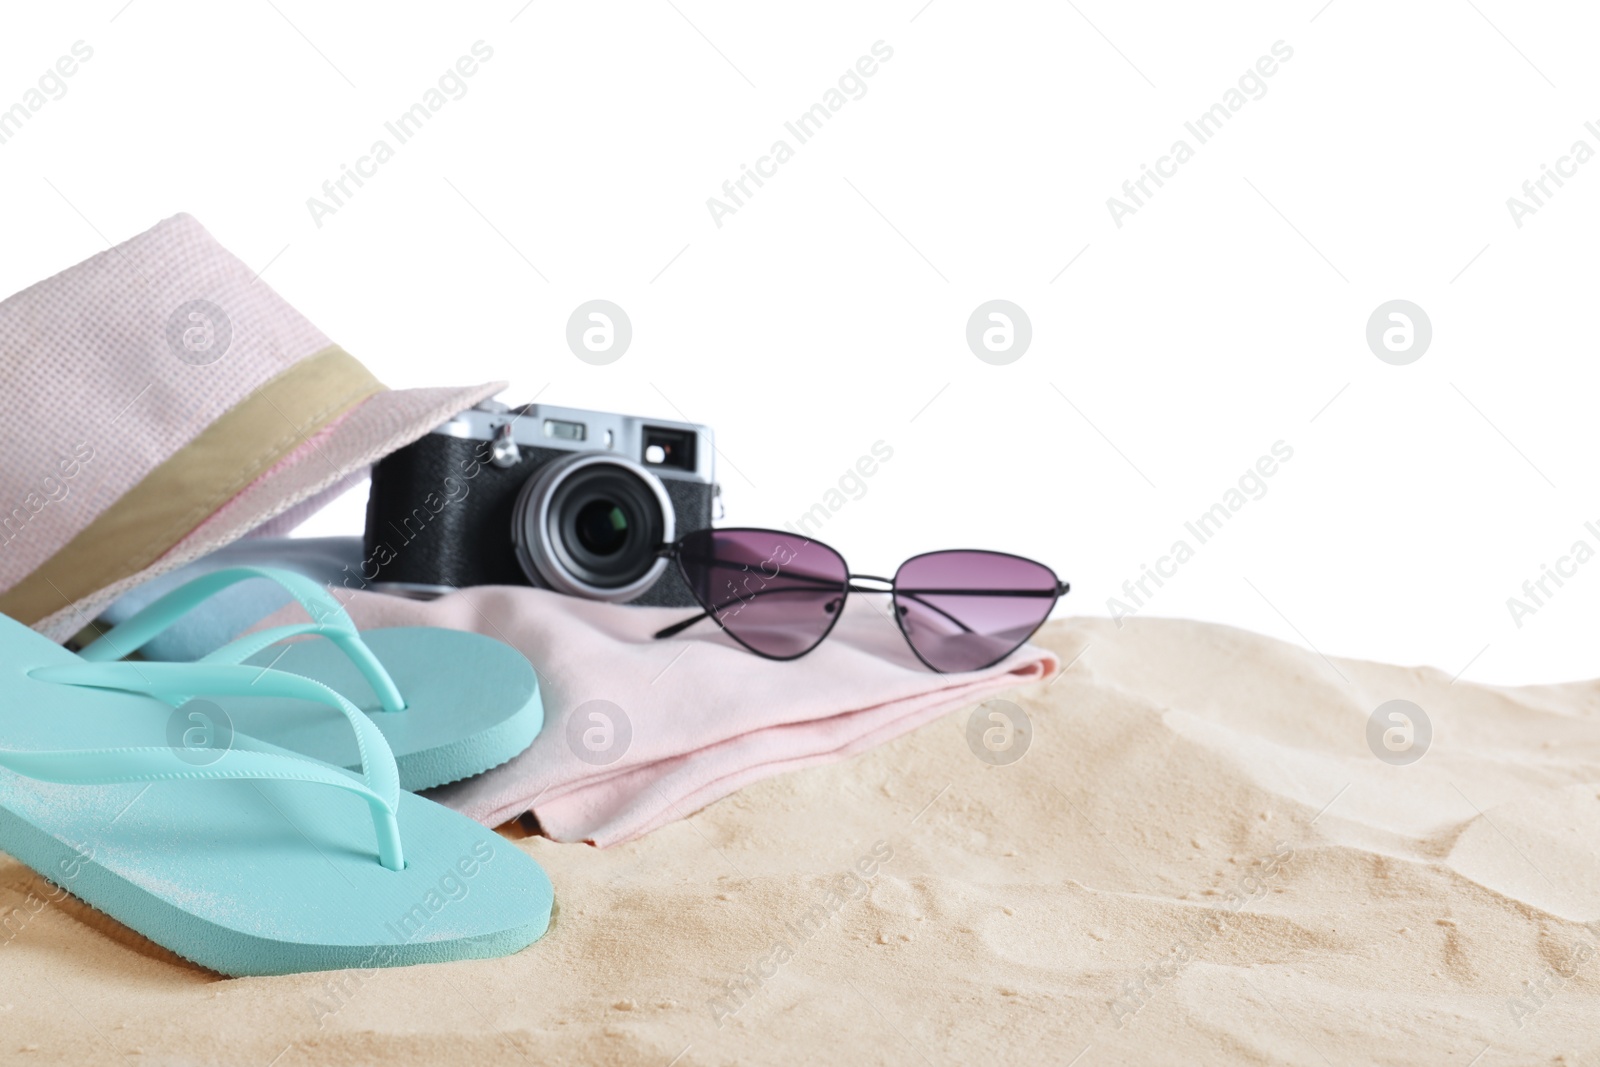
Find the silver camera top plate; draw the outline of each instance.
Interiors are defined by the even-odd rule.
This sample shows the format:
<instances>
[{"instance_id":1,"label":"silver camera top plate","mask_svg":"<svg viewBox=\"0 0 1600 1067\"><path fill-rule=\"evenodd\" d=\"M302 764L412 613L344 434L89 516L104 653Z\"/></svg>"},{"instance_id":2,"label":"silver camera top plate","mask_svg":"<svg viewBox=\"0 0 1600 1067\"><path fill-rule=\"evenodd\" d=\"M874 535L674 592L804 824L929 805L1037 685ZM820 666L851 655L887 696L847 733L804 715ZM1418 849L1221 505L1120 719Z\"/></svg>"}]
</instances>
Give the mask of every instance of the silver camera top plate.
<instances>
[{"instance_id":1,"label":"silver camera top plate","mask_svg":"<svg viewBox=\"0 0 1600 1067\"><path fill-rule=\"evenodd\" d=\"M657 476L714 483L714 438L712 429L705 425L532 403L514 409L496 401L488 401L454 416L431 432L463 439L488 441L509 439L514 445L575 452L604 451L638 462Z\"/></svg>"}]
</instances>

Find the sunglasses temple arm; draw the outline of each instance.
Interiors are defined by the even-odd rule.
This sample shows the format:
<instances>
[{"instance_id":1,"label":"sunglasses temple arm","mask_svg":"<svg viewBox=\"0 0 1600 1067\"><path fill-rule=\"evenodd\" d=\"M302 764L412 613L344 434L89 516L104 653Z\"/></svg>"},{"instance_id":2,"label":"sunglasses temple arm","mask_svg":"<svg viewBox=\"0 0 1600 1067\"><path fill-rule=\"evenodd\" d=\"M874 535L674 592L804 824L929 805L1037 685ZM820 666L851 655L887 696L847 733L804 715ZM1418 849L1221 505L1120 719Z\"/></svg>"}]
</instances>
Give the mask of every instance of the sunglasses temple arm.
<instances>
[{"instance_id":1,"label":"sunglasses temple arm","mask_svg":"<svg viewBox=\"0 0 1600 1067\"><path fill-rule=\"evenodd\" d=\"M710 616L711 612L703 611L695 615L658 631L652 635L654 639L663 639L673 637ZM909 598L916 600L926 608L948 619L963 631L971 633L971 629L959 619L937 607L913 595ZM751 594L752 599L764 590ZM771 592L783 592L787 590L774 590ZM855 590L874 592L877 590ZM720 607L730 606L725 604Z\"/></svg>"},{"instance_id":2,"label":"sunglasses temple arm","mask_svg":"<svg viewBox=\"0 0 1600 1067\"><path fill-rule=\"evenodd\" d=\"M963 631L969 633L973 632L963 621L922 597L914 590L893 590L896 596L917 602L925 608L938 614L953 623ZM1018 593L1014 591L998 590L981 591L969 591L978 595L1021 595L1036 596L1042 594L1033 592ZM1060 582L1054 595L1058 597L1065 594L1070 588L1069 582ZM872 590L858 590L852 585L852 591L874 591Z\"/></svg>"},{"instance_id":3,"label":"sunglasses temple arm","mask_svg":"<svg viewBox=\"0 0 1600 1067\"><path fill-rule=\"evenodd\" d=\"M797 591L792 588L764 588L750 591L743 596L736 596L717 605L714 610L719 612L733 605L754 599L763 595L774 595L789 594ZM665 628L652 635L656 639L668 638L677 635L696 623L713 615L713 611L704 610L697 614ZM810 576L804 576L808 580L826 583L830 589L838 589L833 583ZM839 590L842 596L845 590Z\"/></svg>"},{"instance_id":4,"label":"sunglasses temple arm","mask_svg":"<svg viewBox=\"0 0 1600 1067\"><path fill-rule=\"evenodd\" d=\"M711 613L707 611L703 611L698 614L660 630L653 635L653 639L662 639L675 636L697 623L709 617Z\"/></svg>"},{"instance_id":5,"label":"sunglasses temple arm","mask_svg":"<svg viewBox=\"0 0 1600 1067\"><path fill-rule=\"evenodd\" d=\"M697 614L665 628L652 635L655 640L675 636L702 620L712 616L713 611L703 610ZM776 594L793 593L794 589L783 588L779 589L764 589L751 591L743 597L737 596L716 606L716 611L721 611L735 604L754 599L765 594Z\"/></svg>"},{"instance_id":6,"label":"sunglasses temple arm","mask_svg":"<svg viewBox=\"0 0 1600 1067\"><path fill-rule=\"evenodd\" d=\"M953 623L962 631L968 633L974 632L965 623L951 614L912 592L896 591L895 595L916 602L926 609L936 613Z\"/></svg>"},{"instance_id":7,"label":"sunglasses temple arm","mask_svg":"<svg viewBox=\"0 0 1600 1067\"><path fill-rule=\"evenodd\" d=\"M675 636L700 621L711 616L712 611L702 611L696 615L665 628L652 635L654 639L663 639ZM751 591L744 597L737 597L718 606L719 611L733 604L766 593L793 592L788 589L762 589ZM801 580L831 587L835 586L831 581L815 576L800 574L792 574L787 576L790 581ZM741 566L712 559L698 562L704 562L714 567L723 567L729 569L749 569ZM670 556L677 550L675 545L667 545L658 549L658 555Z\"/></svg>"},{"instance_id":8,"label":"sunglasses temple arm","mask_svg":"<svg viewBox=\"0 0 1600 1067\"><path fill-rule=\"evenodd\" d=\"M653 639L663 639L675 636L702 620L708 618L712 613L708 611L703 611L698 614L662 629L653 635ZM970 628L959 619L949 613L913 594L902 594L947 619L965 632L972 632ZM765 593L785 593L793 590L783 589L779 590L763 590L753 591L746 599L752 599ZM878 590L851 587L850 591L863 592L878 592ZM733 600L718 606L719 611L740 600Z\"/></svg>"}]
</instances>

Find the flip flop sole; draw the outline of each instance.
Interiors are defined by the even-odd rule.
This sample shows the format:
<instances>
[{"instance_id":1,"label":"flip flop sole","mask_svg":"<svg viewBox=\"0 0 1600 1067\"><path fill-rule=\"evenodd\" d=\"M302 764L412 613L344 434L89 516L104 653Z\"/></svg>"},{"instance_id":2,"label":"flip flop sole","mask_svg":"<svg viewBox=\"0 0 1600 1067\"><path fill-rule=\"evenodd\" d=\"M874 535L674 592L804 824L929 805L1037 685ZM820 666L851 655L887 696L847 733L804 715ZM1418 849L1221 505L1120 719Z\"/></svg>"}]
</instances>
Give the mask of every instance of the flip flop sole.
<instances>
[{"instance_id":1,"label":"flip flop sole","mask_svg":"<svg viewBox=\"0 0 1600 1067\"><path fill-rule=\"evenodd\" d=\"M401 794L397 817L408 858L404 870L390 871L377 861L372 815L362 798L327 786L279 780L178 781L96 786L50 784L0 769L0 848L87 903L193 962L227 975L270 975L343 968L364 969L505 955L538 939L548 927L554 892L543 868L509 842L471 820L409 793ZM9 625L4 627L7 685L0 711L0 740L12 751L167 745L173 717L188 712L144 695L47 683L26 675L33 668L78 663L76 656L33 633L25 645ZM240 750L279 751L243 734L232 739ZM195 760L227 760L227 750L193 753ZM230 715L231 696L211 702Z\"/></svg>"},{"instance_id":2,"label":"flip flop sole","mask_svg":"<svg viewBox=\"0 0 1600 1067\"><path fill-rule=\"evenodd\" d=\"M274 975L343 969L367 969L508 955L541 938L548 926L554 892L543 870L508 841L465 818L407 793L402 799L399 814L409 855L405 871L387 871L374 859L370 818L361 802L335 798L338 812L329 813L327 792L296 783L155 784L141 798L140 787L52 787L0 772L0 848L85 902L194 963L229 976ZM130 809L110 827L119 806ZM196 827L197 808L207 813Z\"/></svg>"},{"instance_id":3,"label":"flip flop sole","mask_svg":"<svg viewBox=\"0 0 1600 1067\"><path fill-rule=\"evenodd\" d=\"M270 646L244 662L310 677L334 689L368 712L394 752L403 790L420 791L483 773L526 751L543 726L543 710L536 673L522 653L497 640L471 632L425 627L403 627L363 631L361 638L387 670L407 702L405 711L386 712L354 663L329 641L315 639ZM358 766L359 756L350 729L325 707L303 701L231 699L227 708L237 731L346 769Z\"/></svg>"}]
</instances>

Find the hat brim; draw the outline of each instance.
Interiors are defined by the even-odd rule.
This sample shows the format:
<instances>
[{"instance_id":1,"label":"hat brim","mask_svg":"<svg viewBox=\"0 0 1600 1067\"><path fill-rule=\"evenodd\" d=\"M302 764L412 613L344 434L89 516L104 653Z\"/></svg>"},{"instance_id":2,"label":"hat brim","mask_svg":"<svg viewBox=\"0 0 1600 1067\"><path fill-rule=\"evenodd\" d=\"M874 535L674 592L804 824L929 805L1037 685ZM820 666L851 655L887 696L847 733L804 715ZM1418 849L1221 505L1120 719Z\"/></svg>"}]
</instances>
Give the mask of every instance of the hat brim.
<instances>
[{"instance_id":1,"label":"hat brim","mask_svg":"<svg viewBox=\"0 0 1600 1067\"><path fill-rule=\"evenodd\" d=\"M35 629L56 640L64 640L91 623L97 614L124 592L235 541L350 478L393 451L415 441L456 414L504 390L508 383L492 382L473 387L390 390L379 392L355 406L334 424L306 439L292 452L212 513L148 567L62 606L33 625Z\"/></svg>"}]
</instances>

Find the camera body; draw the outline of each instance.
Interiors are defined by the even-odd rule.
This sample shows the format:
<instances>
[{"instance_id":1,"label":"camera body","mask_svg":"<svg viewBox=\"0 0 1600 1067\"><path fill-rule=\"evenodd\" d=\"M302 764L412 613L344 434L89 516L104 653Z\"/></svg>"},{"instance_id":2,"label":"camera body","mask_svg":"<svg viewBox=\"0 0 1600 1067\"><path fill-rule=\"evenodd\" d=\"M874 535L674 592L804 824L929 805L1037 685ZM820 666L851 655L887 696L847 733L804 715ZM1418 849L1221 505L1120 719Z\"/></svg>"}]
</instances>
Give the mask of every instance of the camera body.
<instances>
[{"instance_id":1,"label":"camera body","mask_svg":"<svg viewBox=\"0 0 1600 1067\"><path fill-rule=\"evenodd\" d=\"M658 550L686 533L711 526L715 485L713 431L700 425L537 404L512 409L491 400L461 413L373 466L367 511L365 553L375 588L422 598L469 586L489 584L532 585L592 599L660 606L695 606L691 593Z\"/></svg>"}]
</instances>

